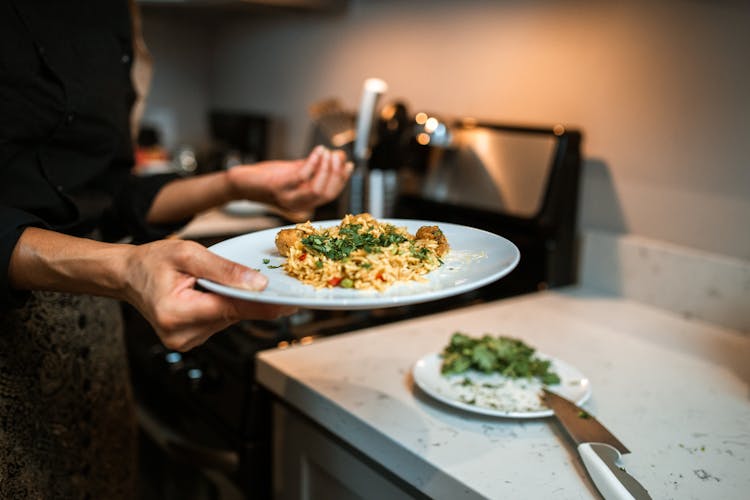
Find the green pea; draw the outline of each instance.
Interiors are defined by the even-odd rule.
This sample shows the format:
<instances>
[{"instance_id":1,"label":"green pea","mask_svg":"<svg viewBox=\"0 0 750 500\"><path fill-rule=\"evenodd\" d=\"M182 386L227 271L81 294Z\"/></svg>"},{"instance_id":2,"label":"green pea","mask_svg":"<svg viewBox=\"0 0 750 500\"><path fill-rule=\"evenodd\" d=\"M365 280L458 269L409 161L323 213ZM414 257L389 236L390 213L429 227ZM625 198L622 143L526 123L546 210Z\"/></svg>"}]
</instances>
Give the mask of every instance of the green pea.
<instances>
[{"instance_id":1,"label":"green pea","mask_svg":"<svg viewBox=\"0 0 750 500\"><path fill-rule=\"evenodd\" d=\"M354 285L353 281L347 277L340 282L340 286L344 288L352 288Z\"/></svg>"}]
</instances>

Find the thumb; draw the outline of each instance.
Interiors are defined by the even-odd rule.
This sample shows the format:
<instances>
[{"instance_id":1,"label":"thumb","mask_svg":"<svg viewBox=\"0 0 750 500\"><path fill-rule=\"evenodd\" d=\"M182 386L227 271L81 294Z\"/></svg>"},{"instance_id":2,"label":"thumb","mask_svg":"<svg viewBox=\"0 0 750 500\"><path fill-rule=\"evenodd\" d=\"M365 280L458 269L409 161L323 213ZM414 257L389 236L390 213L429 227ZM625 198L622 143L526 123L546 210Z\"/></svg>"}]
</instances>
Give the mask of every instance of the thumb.
<instances>
[{"instance_id":1,"label":"thumb","mask_svg":"<svg viewBox=\"0 0 750 500\"><path fill-rule=\"evenodd\" d=\"M202 248L189 259L185 261L184 271L197 278L204 278L228 286L254 291L261 291L267 286L268 278L256 270L234 262L219 256L207 249Z\"/></svg>"}]
</instances>

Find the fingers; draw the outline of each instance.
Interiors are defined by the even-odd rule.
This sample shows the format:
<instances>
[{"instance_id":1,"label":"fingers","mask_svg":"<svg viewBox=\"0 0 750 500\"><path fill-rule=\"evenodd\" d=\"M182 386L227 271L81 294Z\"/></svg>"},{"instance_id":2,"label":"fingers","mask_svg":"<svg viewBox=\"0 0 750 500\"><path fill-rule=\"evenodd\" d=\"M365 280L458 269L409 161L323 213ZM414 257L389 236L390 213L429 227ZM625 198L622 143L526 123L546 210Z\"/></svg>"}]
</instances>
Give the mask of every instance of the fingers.
<instances>
[{"instance_id":1,"label":"fingers","mask_svg":"<svg viewBox=\"0 0 750 500\"><path fill-rule=\"evenodd\" d=\"M331 177L334 162L333 158L339 158L338 154L333 156L329 150L325 150L321 163L314 176L311 180L311 189L313 193L319 196L324 193Z\"/></svg>"},{"instance_id":2,"label":"fingers","mask_svg":"<svg viewBox=\"0 0 750 500\"><path fill-rule=\"evenodd\" d=\"M278 175L272 175L265 187L281 191L295 189L309 180L310 175L309 171L316 169L316 162L319 162L319 158L311 156L305 159L294 160L279 162L269 162L265 163L266 168L271 172L278 173Z\"/></svg>"},{"instance_id":3,"label":"fingers","mask_svg":"<svg viewBox=\"0 0 750 500\"><path fill-rule=\"evenodd\" d=\"M180 296L182 307L174 313L185 320L185 325L176 325L171 329L162 329L160 333L164 343L168 348L184 352L205 343L212 335L243 319L254 319L269 320L292 314L298 309L288 306L280 306L264 304L233 299L213 294L192 290Z\"/></svg>"},{"instance_id":4,"label":"fingers","mask_svg":"<svg viewBox=\"0 0 750 500\"><path fill-rule=\"evenodd\" d=\"M200 245L189 242L183 242L191 247L178 250L179 254L177 257L181 270L196 278L204 278L225 285L253 291L262 291L267 285L268 281L266 277L258 271L226 259L215 254Z\"/></svg>"},{"instance_id":5,"label":"fingers","mask_svg":"<svg viewBox=\"0 0 750 500\"><path fill-rule=\"evenodd\" d=\"M325 154L330 152L326 148L320 145L313 149L313 150L304 162L299 172L299 177L302 182L309 180L319 168Z\"/></svg>"},{"instance_id":6,"label":"fingers","mask_svg":"<svg viewBox=\"0 0 750 500\"><path fill-rule=\"evenodd\" d=\"M254 270L220 257L195 242L171 240L164 240L148 244L133 247L127 261L129 280L127 284L128 290L125 298L137 308L151 324L163 343L169 348L184 351L203 343L213 334L242 319L272 319L295 312L294 308L271 305L230 298L194 289L197 278L204 277L223 284L254 290L263 290L267 284L267 278Z\"/></svg>"},{"instance_id":7,"label":"fingers","mask_svg":"<svg viewBox=\"0 0 750 500\"><path fill-rule=\"evenodd\" d=\"M340 150L329 150L319 144L306 158L290 161L276 161L264 162L248 167L236 167L228 171L230 183L235 197L253 199L274 204L285 210L296 211L306 211L334 199L344 187L353 169L352 164L346 161L346 154Z\"/></svg>"},{"instance_id":8,"label":"fingers","mask_svg":"<svg viewBox=\"0 0 750 500\"><path fill-rule=\"evenodd\" d=\"M321 168L318 173L311 182L311 189L313 194L318 198L318 202L326 202L332 200L340 193L347 181L353 169L351 162L346 162L346 154L342 151L339 150L331 152L330 157L326 157L323 166L327 166L328 169Z\"/></svg>"},{"instance_id":9,"label":"fingers","mask_svg":"<svg viewBox=\"0 0 750 500\"><path fill-rule=\"evenodd\" d=\"M323 197L328 200L331 200L337 197L346 184L353 170L353 164L350 162L346 162L346 158L342 151L341 154L334 157L334 171L323 191Z\"/></svg>"},{"instance_id":10,"label":"fingers","mask_svg":"<svg viewBox=\"0 0 750 500\"><path fill-rule=\"evenodd\" d=\"M321 161L318 167L309 183L302 185L291 195L297 197L299 202L305 203L311 207L316 206L334 199L342 190L349 178L353 169L353 164L346 161L346 154L340 150L330 151L326 150L323 154Z\"/></svg>"}]
</instances>

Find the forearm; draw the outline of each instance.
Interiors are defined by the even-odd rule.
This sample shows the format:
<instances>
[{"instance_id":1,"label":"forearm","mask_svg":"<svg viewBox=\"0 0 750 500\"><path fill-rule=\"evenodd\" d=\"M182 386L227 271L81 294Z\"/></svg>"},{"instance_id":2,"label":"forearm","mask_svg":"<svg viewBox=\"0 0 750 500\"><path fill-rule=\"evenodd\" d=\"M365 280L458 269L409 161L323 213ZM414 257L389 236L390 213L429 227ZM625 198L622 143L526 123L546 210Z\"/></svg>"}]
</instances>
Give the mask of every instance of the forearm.
<instances>
[{"instance_id":1,"label":"forearm","mask_svg":"<svg viewBox=\"0 0 750 500\"><path fill-rule=\"evenodd\" d=\"M42 290L92 294L119 298L123 298L127 282L126 265L130 251L133 247L129 245L111 244L66 235L52 231L30 227L23 232L11 256L8 272L11 286L20 290Z\"/></svg>"},{"instance_id":2,"label":"forearm","mask_svg":"<svg viewBox=\"0 0 750 500\"><path fill-rule=\"evenodd\" d=\"M332 152L322 147L316 147L307 158L290 161L266 161L251 165L241 165L225 171L173 181L161 188L155 198L147 215L147 222L154 224L163 224L181 221L200 212L236 199L247 199L273 205L288 212L308 211L335 198L344 186L352 170L352 165L346 162L345 154L341 151Z\"/></svg>"},{"instance_id":3,"label":"forearm","mask_svg":"<svg viewBox=\"0 0 750 500\"><path fill-rule=\"evenodd\" d=\"M147 221L152 224L167 224L182 221L210 208L224 204L232 200L233 192L226 172L217 172L199 176L175 180L167 184L159 191L152 204L147 215Z\"/></svg>"},{"instance_id":4,"label":"forearm","mask_svg":"<svg viewBox=\"0 0 750 500\"><path fill-rule=\"evenodd\" d=\"M272 319L284 314L291 314L295 308L275 306L225 297L211 293L207 293L195 288L197 278L202 277L237 288L260 291L266 287L267 279L258 271L222 258L195 242L170 239L137 246L105 243L74 237L29 226L21 235L11 255L8 273L11 286L21 290L44 290L108 296L129 302L149 321L158 335L169 349L186 350L201 344L211 335L242 319Z\"/></svg>"}]
</instances>

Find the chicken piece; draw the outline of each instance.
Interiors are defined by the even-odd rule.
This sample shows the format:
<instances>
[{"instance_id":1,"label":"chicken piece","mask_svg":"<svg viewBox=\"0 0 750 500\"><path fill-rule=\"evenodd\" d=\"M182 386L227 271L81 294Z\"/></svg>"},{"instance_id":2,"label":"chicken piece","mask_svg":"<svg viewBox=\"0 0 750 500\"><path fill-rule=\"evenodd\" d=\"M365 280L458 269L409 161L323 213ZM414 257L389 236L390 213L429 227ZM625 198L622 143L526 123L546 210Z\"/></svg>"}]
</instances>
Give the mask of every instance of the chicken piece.
<instances>
[{"instance_id":1,"label":"chicken piece","mask_svg":"<svg viewBox=\"0 0 750 500\"><path fill-rule=\"evenodd\" d=\"M448 253L450 248L447 239L438 226L421 226L416 233L416 239L433 240L437 243L436 254L441 257Z\"/></svg>"},{"instance_id":2,"label":"chicken piece","mask_svg":"<svg viewBox=\"0 0 750 500\"><path fill-rule=\"evenodd\" d=\"M275 239L275 243L279 253L283 256L288 257L290 248L294 247L304 236L304 232L298 229L293 228L291 229L280 230Z\"/></svg>"}]
</instances>

